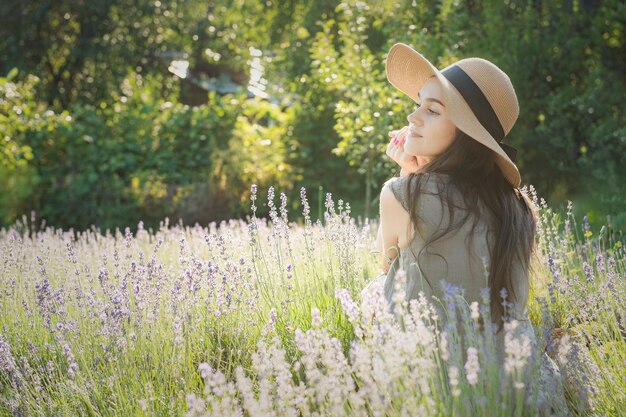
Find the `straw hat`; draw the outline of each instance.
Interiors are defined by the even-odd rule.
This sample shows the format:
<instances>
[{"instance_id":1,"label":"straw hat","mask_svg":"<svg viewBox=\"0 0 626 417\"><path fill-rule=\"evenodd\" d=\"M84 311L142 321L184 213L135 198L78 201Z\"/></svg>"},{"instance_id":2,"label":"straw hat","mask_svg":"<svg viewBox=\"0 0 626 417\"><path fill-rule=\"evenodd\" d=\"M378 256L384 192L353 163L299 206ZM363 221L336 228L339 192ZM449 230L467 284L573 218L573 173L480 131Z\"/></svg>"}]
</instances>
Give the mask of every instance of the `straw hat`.
<instances>
[{"instance_id":1,"label":"straw hat","mask_svg":"<svg viewBox=\"0 0 626 417\"><path fill-rule=\"evenodd\" d=\"M519 187L521 180L520 173L514 162L516 149L501 142L511 130L519 114L519 107L516 95L509 77L493 63L480 58L471 58L463 59L440 71L419 53L407 45L399 43L393 46L387 55L386 68L387 77L391 84L417 102L418 93L428 78L434 75L442 82L448 115L458 129L462 131L497 154L496 161L508 181L515 187Z\"/></svg>"}]
</instances>

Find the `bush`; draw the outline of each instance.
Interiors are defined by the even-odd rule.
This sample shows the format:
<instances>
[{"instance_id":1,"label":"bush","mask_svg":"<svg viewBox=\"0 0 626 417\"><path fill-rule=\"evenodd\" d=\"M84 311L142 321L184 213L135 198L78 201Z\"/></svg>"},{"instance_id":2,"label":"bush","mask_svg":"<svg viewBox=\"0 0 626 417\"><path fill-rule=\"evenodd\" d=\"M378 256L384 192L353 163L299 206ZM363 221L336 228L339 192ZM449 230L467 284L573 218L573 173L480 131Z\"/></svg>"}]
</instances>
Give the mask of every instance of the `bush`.
<instances>
[{"instance_id":1,"label":"bush","mask_svg":"<svg viewBox=\"0 0 626 417\"><path fill-rule=\"evenodd\" d=\"M16 84L6 81L4 87L19 92L3 103L6 108L21 106L22 112L1 122L5 128L10 125L11 153L5 152L2 170L8 174L2 177L0 188L10 196L1 198L2 222L11 223L22 213L34 210L51 224L61 227L88 228L93 223L105 229L135 224L142 218L147 226L156 226L164 216L190 223L197 222L206 223L243 213L244 190L254 181L266 189L269 183L284 185L291 169L285 161L285 146L281 140L292 117L292 111L263 101L246 99L243 95L220 96L210 93L208 105L192 107L158 98L150 81L137 76L125 80L124 93L113 104L101 103L97 106L76 104L71 110L57 114L33 100L30 93L37 81L34 77L27 83Z\"/></svg>"}]
</instances>

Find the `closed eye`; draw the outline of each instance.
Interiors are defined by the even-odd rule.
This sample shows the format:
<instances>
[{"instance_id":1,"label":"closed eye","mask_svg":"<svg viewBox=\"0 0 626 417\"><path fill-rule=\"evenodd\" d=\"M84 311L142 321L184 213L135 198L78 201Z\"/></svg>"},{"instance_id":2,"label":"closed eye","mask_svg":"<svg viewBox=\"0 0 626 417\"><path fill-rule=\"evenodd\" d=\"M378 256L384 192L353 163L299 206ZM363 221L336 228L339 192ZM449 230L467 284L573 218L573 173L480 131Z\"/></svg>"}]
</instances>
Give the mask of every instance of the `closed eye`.
<instances>
[{"instance_id":1,"label":"closed eye","mask_svg":"<svg viewBox=\"0 0 626 417\"><path fill-rule=\"evenodd\" d=\"M433 108L429 108L427 109L428 113L435 115L438 115L441 114L435 111L431 109ZM418 103L416 106L416 110L420 108L422 106Z\"/></svg>"}]
</instances>

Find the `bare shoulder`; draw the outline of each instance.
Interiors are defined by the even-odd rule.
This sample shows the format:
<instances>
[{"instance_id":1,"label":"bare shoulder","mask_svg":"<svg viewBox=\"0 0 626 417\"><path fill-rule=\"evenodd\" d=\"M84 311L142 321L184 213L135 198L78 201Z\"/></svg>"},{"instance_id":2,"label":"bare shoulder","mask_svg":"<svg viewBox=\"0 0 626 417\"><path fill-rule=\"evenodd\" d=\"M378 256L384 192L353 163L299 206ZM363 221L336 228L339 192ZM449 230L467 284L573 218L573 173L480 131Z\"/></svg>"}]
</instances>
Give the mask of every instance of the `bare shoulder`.
<instances>
[{"instance_id":1,"label":"bare shoulder","mask_svg":"<svg viewBox=\"0 0 626 417\"><path fill-rule=\"evenodd\" d=\"M402 206L401 195L401 190L405 181L405 177L393 177L385 182L381 190L380 197L381 211L384 203L389 207L396 205L396 204Z\"/></svg>"},{"instance_id":2,"label":"bare shoulder","mask_svg":"<svg viewBox=\"0 0 626 417\"><path fill-rule=\"evenodd\" d=\"M412 233L408 232L410 221L410 217L408 212L403 206L392 189L391 183L387 182L382 188L380 196L380 215L383 232L385 237L386 247L392 244L401 247L406 246L412 237Z\"/></svg>"},{"instance_id":3,"label":"bare shoulder","mask_svg":"<svg viewBox=\"0 0 626 417\"><path fill-rule=\"evenodd\" d=\"M381 207L382 209L383 205L390 208L397 205L398 207L402 208L402 207L396 196L393 191L392 186L397 185L397 181L401 179L399 178L395 177L385 182L383 186L380 195L380 199Z\"/></svg>"}]
</instances>

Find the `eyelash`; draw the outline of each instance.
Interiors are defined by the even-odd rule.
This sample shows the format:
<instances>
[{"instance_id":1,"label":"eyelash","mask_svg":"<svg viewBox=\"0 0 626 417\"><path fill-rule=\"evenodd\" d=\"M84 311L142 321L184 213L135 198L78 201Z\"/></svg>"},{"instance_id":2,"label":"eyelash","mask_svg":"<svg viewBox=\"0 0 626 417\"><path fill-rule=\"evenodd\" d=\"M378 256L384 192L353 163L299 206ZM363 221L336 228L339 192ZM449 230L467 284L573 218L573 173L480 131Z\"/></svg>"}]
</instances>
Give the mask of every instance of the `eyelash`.
<instances>
[{"instance_id":1,"label":"eyelash","mask_svg":"<svg viewBox=\"0 0 626 417\"><path fill-rule=\"evenodd\" d=\"M439 115L440 114L436 112L429 108L428 111L431 114L435 115ZM416 109L419 109L421 107L418 103L416 106Z\"/></svg>"}]
</instances>

